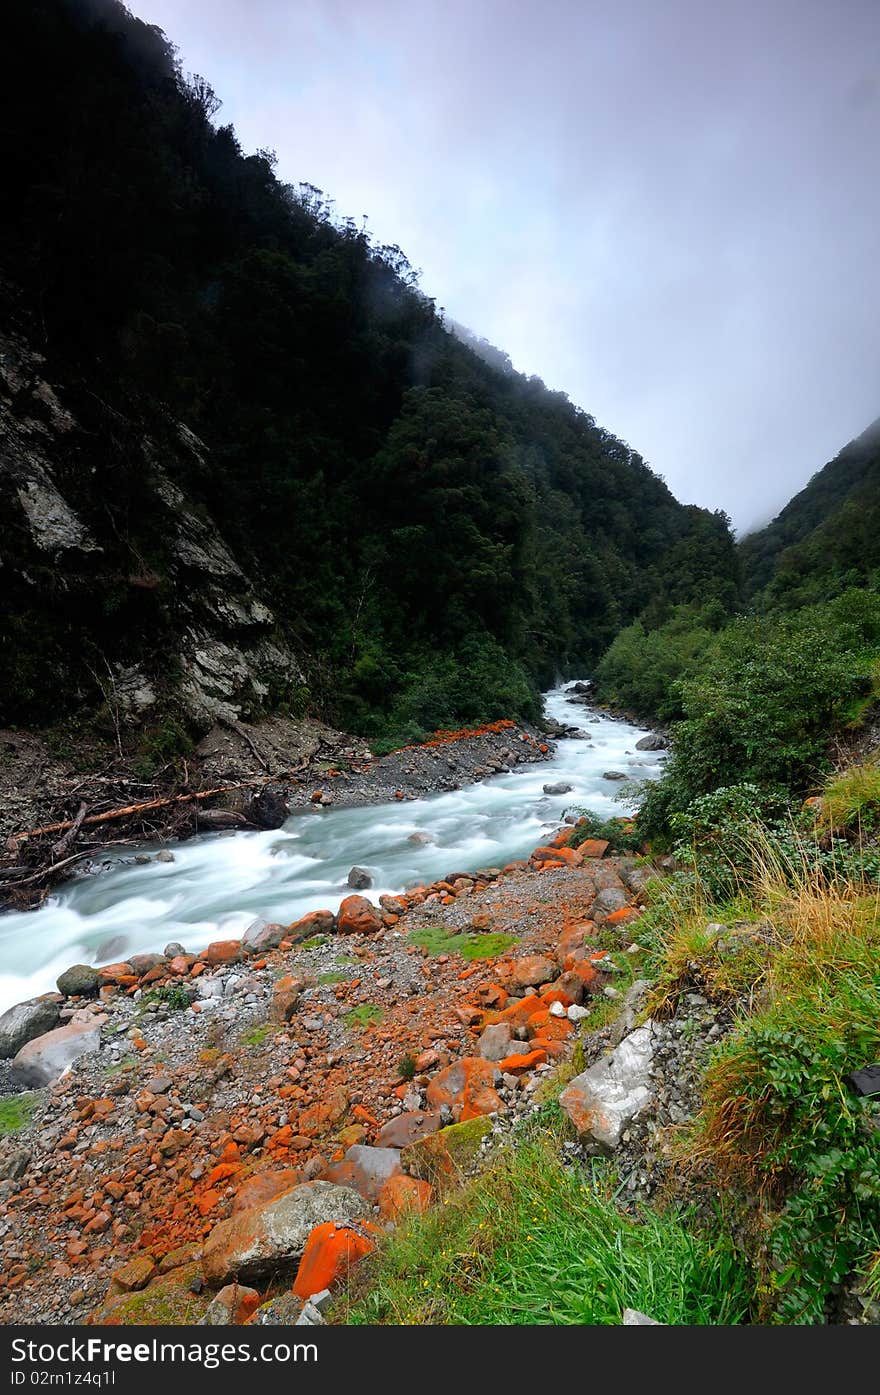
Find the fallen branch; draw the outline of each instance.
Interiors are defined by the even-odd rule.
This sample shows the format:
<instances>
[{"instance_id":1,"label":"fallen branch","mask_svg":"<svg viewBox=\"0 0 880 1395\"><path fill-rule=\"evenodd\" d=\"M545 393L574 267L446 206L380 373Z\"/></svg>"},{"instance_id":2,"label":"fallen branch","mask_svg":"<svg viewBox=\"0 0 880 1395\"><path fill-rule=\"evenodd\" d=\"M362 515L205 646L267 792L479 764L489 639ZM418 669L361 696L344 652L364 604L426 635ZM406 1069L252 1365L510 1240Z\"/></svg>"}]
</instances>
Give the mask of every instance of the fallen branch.
<instances>
[{"instance_id":1,"label":"fallen branch","mask_svg":"<svg viewBox=\"0 0 880 1395\"><path fill-rule=\"evenodd\" d=\"M160 797L147 801L128 805L82 818L77 827L94 826L121 818L134 816L155 810L207 799L226 793L248 788L257 788L286 779L293 779L308 767L304 764L290 771L262 779L252 779L196 792ZM80 814L76 819L62 821L12 835L16 843L37 837L71 831Z\"/></svg>"},{"instance_id":2,"label":"fallen branch","mask_svg":"<svg viewBox=\"0 0 880 1395\"><path fill-rule=\"evenodd\" d=\"M205 799L252 785L267 783L263 781L248 781L188 794L162 797L109 810L103 813L85 817L82 821L82 825L91 826L165 807ZM67 820L13 835L18 841L56 833L62 833L72 828L74 820Z\"/></svg>"},{"instance_id":3,"label":"fallen branch","mask_svg":"<svg viewBox=\"0 0 880 1395\"><path fill-rule=\"evenodd\" d=\"M51 855L54 863L61 858L75 839L88 811L88 804L82 802L76 815L69 828L57 842L51 847Z\"/></svg>"}]
</instances>

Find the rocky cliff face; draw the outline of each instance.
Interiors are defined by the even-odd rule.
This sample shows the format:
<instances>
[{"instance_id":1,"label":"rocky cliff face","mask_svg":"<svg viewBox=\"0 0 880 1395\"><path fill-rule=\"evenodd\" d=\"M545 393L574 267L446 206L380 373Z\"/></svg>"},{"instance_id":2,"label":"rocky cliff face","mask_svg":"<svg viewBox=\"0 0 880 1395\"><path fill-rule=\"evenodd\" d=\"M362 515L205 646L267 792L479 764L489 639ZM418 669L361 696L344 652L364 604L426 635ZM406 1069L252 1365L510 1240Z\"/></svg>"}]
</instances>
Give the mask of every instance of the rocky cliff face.
<instances>
[{"instance_id":1,"label":"rocky cliff face","mask_svg":"<svg viewBox=\"0 0 880 1395\"><path fill-rule=\"evenodd\" d=\"M0 575L3 597L0 621L7 675L0 679L0 723L55 719L87 699L103 700L120 719L142 718L170 702L187 719L200 725L255 714L302 683L302 671L272 613L207 514L187 496L185 479L210 468L205 445L183 425L157 412L148 429L138 420L126 419L81 386L59 387L48 364L20 332L0 329L0 427L4 444L0 465Z\"/></svg>"}]
</instances>

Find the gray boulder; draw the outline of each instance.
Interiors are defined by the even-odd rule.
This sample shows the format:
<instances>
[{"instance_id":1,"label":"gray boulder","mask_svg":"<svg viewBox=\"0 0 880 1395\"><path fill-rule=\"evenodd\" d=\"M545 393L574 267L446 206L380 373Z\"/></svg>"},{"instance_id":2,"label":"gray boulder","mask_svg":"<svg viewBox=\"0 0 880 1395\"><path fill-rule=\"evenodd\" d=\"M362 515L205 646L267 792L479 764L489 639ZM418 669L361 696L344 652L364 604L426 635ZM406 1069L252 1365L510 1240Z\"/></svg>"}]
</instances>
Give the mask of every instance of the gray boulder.
<instances>
[{"instance_id":1,"label":"gray boulder","mask_svg":"<svg viewBox=\"0 0 880 1395\"><path fill-rule=\"evenodd\" d=\"M368 869L356 865L351 868L347 878L347 882L348 886L356 890L369 889L373 884L373 878Z\"/></svg>"},{"instance_id":2,"label":"gray boulder","mask_svg":"<svg viewBox=\"0 0 880 1395\"><path fill-rule=\"evenodd\" d=\"M19 1148L13 1150L0 1159L0 1180L7 1181L13 1181L20 1180L26 1173L30 1164L32 1156L31 1151L26 1148Z\"/></svg>"},{"instance_id":3,"label":"gray boulder","mask_svg":"<svg viewBox=\"0 0 880 1395\"><path fill-rule=\"evenodd\" d=\"M164 966L167 962L166 956L150 952L130 955L127 961L130 965L133 973L140 977L158 967Z\"/></svg>"},{"instance_id":4,"label":"gray boulder","mask_svg":"<svg viewBox=\"0 0 880 1395\"><path fill-rule=\"evenodd\" d=\"M511 1045L512 1033L508 1023L499 1023L486 1027L479 1039L476 1049L477 1055L487 1060L499 1063L512 1054L513 1050Z\"/></svg>"},{"instance_id":5,"label":"gray boulder","mask_svg":"<svg viewBox=\"0 0 880 1395\"><path fill-rule=\"evenodd\" d=\"M257 1277L291 1265L302 1256L308 1237L315 1226L332 1221L343 1225L368 1215L370 1207L353 1188L322 1181L300 1184L268 1203L251 1208L218 1223L210 1233L203 1251L204 1276L209 1284L222 1284L237 1278Z\"/></svg>"},{"instance_id":6,"label":"gray boulder","mask_svg":"<svg viewBox=\"0 0 880 1395\"><path fill-rule=\"evenodd\" d=\"M563 782L556 782L558 783L544 784L542 788L544 794L553 796L566 794L572 791L573 787L571 784Z\"/></svg>"},{"instance_id":7,"label":"gray boulder","mask_svg":"<svg viewBox=\"0 0 880 1395\"><path fill-rule=\"evenodd\" d=\"M619 1043L615 1050L570 1082L560 1095L560 1104L574 1124L584 1148L592 1153L610 1153L616 1148L626 1127L652 1100L651 1068L654 1054L654 1025L650 1020Z\"/></svg>"},{"instance_id":8,"label":"gray boulder","mask_svg":"<svg viewBox=\"0 0 880 1395\"><path fill-rule=\"evenodd\" d=\"M635 749L641 751L661 751L667 749L669 743L666 738L658 734L651 734L642 738L636 742Z\"/></svg>"},{"instance_id":9,"label":"gray boulder","mask_svg":"<svg viewBox=\"0 0 880 1395\"><path fill-rule=\"evenodd\" d=\"M399 1149L385 1146L374 1146L357 1144L349 1147L342 1161L329 1169L326 1174L329 1181L355 1189L370 1202L376 1202L385 1183L391 1177L402 1172Z\"/></svg>"},{"instance_id":10,"label":"gray boulder","mask_svg":"<svg viewBox=\"0 0 880 1395\"><path fill-rule=\"evenodd\" d=\"M286 927L276 923L268 923L259 918L248 926L242 937L242 945L248 953L255 955L270 949L277 948L286 935Z\"/></svg>"},{"instance_id":11,"label":"gray boulder","mask_svg":"<svg viewBox=\"0 0 880 1395\"><path fill-rule=\"evenodd\" d=\"M603 779L616 782L627 780L627 775L623 772L611 770L603 773Z\"/></svg>"},{"instance_id":12,"label":"gray boulder","mask_svg":"<svg viewBox=\"0 0 880 1395\"><path fill-rule=\"evenodd\" d=\"M72 966L62 973L57 980L57 990L65 996L88 996L96 994L101 984L101 978L97 970L92 966L78 964Z\"/></svg>"},{"instance_id":13,"label":"gray boulder","mask_svg":"<svg viewBox=\"0 0 880 1395\"><path fill-rule=\"evenodd\" d=\"M26 1043L18 1052L12 1062L11 1071L16 1084L31 1088L47 1085L59 1078L81 1056L96 1052L100 1045L100 1022L92 1017L85 1021L73 1020Z\"/></svg>"},{"instance_id":14,"label":"gray boulder","mask_svg":"<svg viewBox=\"0 0 880 1395\"><path fill-rule=\"evenodd\" d=\"M622 909L628 905L628 899L625 892L615 887L606 887L599 891L591 907L590 916L596 923L600 923L615 911Z\"/></svg>"},{"instance_id":15,"label":"gray boulder","mask_svg":"<svg viewBox=\"0 0 880 1395\"><path fill-rule=\"evenodd\" d=\"M51 997L39 997L15 1005L0 1016L0 1058L11 1058L28 1042L44 1034L56 1026L59 1020L59 1006Z\"/></svg>"}]
</instances>

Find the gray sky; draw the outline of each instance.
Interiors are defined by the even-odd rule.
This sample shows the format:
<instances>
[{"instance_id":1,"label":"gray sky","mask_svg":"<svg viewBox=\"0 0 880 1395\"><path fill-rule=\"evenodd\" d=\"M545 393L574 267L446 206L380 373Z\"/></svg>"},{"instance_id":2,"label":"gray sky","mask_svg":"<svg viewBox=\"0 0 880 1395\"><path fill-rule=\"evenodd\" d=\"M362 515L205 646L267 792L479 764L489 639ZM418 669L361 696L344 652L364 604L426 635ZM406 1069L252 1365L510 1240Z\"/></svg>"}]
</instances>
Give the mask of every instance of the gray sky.
<instances>
[{"instance_id":1,"label":"gray sky","mask_svg":"<svg viewBox=\"0 0 880 1395\"><path fill-rule=\"evenodd\" d=\"M509 352L516 367L563 391L640 452L683 501L727 509L741 530L766 520L850 439L880 414L880 0L128 0L139 16L162 27L178 47L184 68L210 78L245 148L273 147L283 180L312 182L335 199L339 215L367 216L375 238L399 244L422 273L422 287L454 317Z\"/></svg>"}]
</instances>

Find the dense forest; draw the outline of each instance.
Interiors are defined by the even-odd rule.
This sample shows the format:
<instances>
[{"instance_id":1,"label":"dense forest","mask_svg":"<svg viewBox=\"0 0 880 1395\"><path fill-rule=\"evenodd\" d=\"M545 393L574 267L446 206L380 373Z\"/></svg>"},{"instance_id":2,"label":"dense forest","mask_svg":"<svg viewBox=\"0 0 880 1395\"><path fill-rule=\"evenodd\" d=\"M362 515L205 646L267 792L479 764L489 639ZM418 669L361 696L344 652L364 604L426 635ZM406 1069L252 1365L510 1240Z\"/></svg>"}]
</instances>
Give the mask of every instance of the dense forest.
<instances>
[{"instance_id":1,"label":"dense forest","mask_svg":"<svg viewBox=\"0 0 880 1395\"><path fill-rule=\"evenodd\" d=\"M7 214L0 232L0 292L8 320L23 330L82 429L65 443L62 485L99 540L90 562L105 594L99 607L65 582L64 556L34 562L13 509L0 521L0 544L14 560L0 638L17 661L0 688L1 717L14 722L45 720L99 698L92 676L137 659L173 702L173 652L180 596L169 595L165 524L145 488L143 452L132 443L148 435L175 487L216 525L237 562L273 611L302 675L273 687L264 703L305 706L369 736L407 737L460 720L534 714L540 685L591 666L622 627L644 612L653 627L696 598L726 616L738 599L738 563L726 516L679 504L636 452L543 382L513 372L506 356L443 317L398 246L376 245L365 226L335 215L332 201L312 185L282 183L271 151L244 154L208 80L182 71L170 39L111 0L35 0L10 7L3 54L5 102L0 132ZM171 448L171 422L196 432L207 452Z\"/></svg>"},{"instance_id":2,"label":"dense forest","mask_svg":"<svg viewBox=\"0 0 880 1395\"><path fill-rule=\"evenodd\" d=\"M656 622L647 611L622 628L596 667L600 696L673 724L677 746L665 779L647 794L642 821L656 836L667 837L676 819L687 821L699 800L723 790L748 806L781 807L807 793L830 769L836 741L850 742L874 718L880 691L880 425L876 422L825 466L767 527L745 538L737 548L742 570L742 591L735 617L714 601L674 605Z\"/></svg>"}]
</instances>

